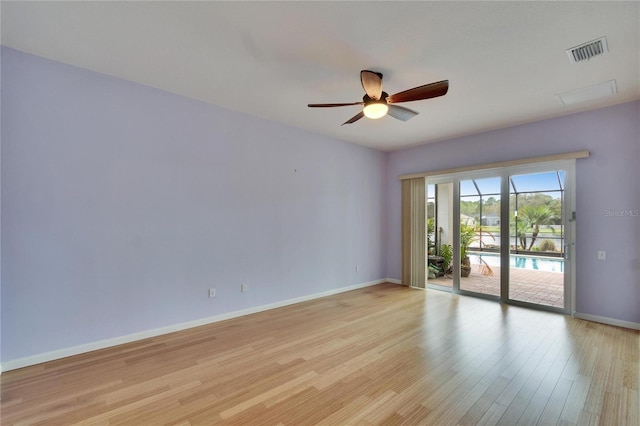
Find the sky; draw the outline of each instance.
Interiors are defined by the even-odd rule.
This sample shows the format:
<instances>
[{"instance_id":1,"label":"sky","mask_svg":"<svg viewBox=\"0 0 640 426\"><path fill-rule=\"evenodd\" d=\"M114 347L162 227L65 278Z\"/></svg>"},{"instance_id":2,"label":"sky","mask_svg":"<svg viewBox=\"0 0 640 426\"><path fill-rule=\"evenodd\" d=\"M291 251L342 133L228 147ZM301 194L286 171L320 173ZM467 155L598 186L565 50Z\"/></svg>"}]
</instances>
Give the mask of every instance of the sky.
<instances>
[{"instance_id":1,"label":"sky","mask_svg":"<svg viewBox=\"0 0 640 426\"><path fill-rule=\"evenodd\" d=\"M513 194L514 188L519 192L543 192L564 189L564 179L565 175L564 171L550 172L532 174L516 175L511 176L512 184L510 190ZM482 194L486 195L489 194L500 195L500 177L493 177L491 178L476 179L475 182ZM461 180L460 196L479 195L472 180ZM428 185L428 198L434 198L434 189L433 185ZM555 198L559 197L558 193L548 193Z\"/></svg>"}]
</instances>

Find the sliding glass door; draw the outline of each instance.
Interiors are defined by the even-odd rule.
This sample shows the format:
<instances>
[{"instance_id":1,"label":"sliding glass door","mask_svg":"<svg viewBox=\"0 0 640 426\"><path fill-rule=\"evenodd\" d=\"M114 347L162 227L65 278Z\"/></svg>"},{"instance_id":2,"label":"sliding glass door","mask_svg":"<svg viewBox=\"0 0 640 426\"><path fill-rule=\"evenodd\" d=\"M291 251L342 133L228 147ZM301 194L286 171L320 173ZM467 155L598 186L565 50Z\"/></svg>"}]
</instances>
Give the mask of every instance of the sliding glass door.
<instances>
[{"instance_id":1,"label":"sliding glass door","mask_svg":"<svg viewBox=\"0 0 640 426\"><path fill-rule=\"evenodd\" d=\"M500 232L501 214L501 176L492 177L464 179L460 180L460 194L459 198L460 208L460 256L461 260L460 273L460 290L470 292L500 297L501 293L500 266L500 256L501 236Z\"/></svg>"},{"instance_id":2,"label":"sliding glass door","mask_svg":"<svg viewBox=\"0 0 640 426\"><path fill-rule=\"evenodd\" d=\"M565 182L566 172L562 168L538 173L516 174L509 177L510 258L509 279L509 299L511 300L561 309L565 309L565 250L569 245L567 240Z\"/></svg>"},{"instance_id":3,"label":"sliding glass door","mask_svg":"<svg viewBox=\"0 0 640 426\"><path fill-rule=\"evenodd\" d=\"M478 172L471 172L427 178L427 239L428 243L427 286L521 305L534 306L548 310L567 312L571 311L571 263L574 233L573 222L573 162L564 161Z\"/></svg>"},{"instance_id":4,"label":"sliding glass door","mask_svg":"<svg viewBox=\"0 0 640 426\"><path fill-rule=\"evenodd\" d=\"M453 194L454 186L451 180L427 180L427 240L428 244L427 273L427 286L433 288L451 290L454 284L452 263L453 259L454 218L453 211Z\"/></svg>"}]
</instances>

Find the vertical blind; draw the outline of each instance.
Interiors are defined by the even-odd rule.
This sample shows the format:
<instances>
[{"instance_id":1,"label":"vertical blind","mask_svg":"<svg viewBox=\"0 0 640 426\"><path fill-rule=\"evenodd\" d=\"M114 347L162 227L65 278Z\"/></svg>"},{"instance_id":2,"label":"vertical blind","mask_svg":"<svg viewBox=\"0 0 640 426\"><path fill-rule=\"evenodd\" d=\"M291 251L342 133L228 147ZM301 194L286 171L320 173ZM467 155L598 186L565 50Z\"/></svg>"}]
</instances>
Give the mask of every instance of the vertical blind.
<instances>
[{"instance_id":1,"label":"vertical blind","mask_svg":"<svg viewBox=\"0 0 640 426\"><path fill-rule=\"evenodd\" d=\"M415 178L402 180L402 284L414 287L425 288L426 284L426 193L425 189L426 181L424 177Z\"/></svg>"}]
</instances>

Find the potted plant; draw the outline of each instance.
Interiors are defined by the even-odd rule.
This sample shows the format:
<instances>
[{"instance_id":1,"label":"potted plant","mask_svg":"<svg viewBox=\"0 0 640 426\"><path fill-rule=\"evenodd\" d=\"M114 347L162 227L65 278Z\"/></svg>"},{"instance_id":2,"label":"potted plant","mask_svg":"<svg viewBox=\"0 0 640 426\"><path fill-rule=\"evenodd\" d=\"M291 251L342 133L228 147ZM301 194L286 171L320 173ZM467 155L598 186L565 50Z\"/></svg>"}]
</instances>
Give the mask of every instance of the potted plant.
<instances>
[{"instance_id":1,"label":"potted plant","mask_svg":"<svg viewBox=\"0 0 640 426\"><path fill-rule=\"evenodd\" d=\"M461 269L460 273L461 277L468 277L471 271L471 267L470 260L468 256L468 251L469 247L472 242L476 237L476 229L473 227L465 224L461 224L460 231L460 249L461 265Z\"/></svg>"},{"instance_id":2,"label":"potted plant","mask_svg":"<svg viewBox=\"0 0 640 426\"><path fill-rule=\"evenodd\" d=\"M470 259L468 255L468 252L470 244L477 239L481 247L482 243L482 229L478 226L472 226L464 224L461 224L460 235L461 272L460 273L461 277L468 277L471 272L471 266ZM493 276L493 271L486 261L479 256L480 271L482 275ZM494 240L496 238L489 232L484 232Z\"/></svg>"},{"instance_id":3,"label":"potted plant","mask_svg":"<svg viewBox=\"0 0 640 426\"><path fill-rule=\"evenodd\" d=\"M445 275L449 273L450 273L451 264L453 257L453 249L451 245L449 244L443 244L441 247L440 251L440 255L443 259L443 271Z\"/></svg>"}]
</instances>

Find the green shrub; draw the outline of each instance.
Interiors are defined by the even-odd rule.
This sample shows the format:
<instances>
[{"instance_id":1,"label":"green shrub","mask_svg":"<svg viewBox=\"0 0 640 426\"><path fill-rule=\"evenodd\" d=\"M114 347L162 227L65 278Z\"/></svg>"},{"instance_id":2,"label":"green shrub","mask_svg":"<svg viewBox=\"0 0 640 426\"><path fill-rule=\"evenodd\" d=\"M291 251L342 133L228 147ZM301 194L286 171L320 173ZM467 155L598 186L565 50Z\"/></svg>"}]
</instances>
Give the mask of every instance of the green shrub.
<instances>
[{"instance_id":1,"label":"green shrub","mask_svg":"<svg viewBox=\"0 0 640 426\"><path fill-rule=\"evenodd\" d=\"M443 259L444 266L444 270L447 271L449 270L452 261L453 255L452 246L448 244L444 244L443 246L442 244L440 251L440 255Z\"/></svg>"},{"instance_id":2,"label":"green shrub","mask_svg":"<svg viewBox=\"0 0 640 426\"><path fill-rule=\"evenodd\" d=\"M556 246L553 240L546 239L541 242L539 246L538 246L540 251L556 251Z\"/></svg>"}]
</instances>

